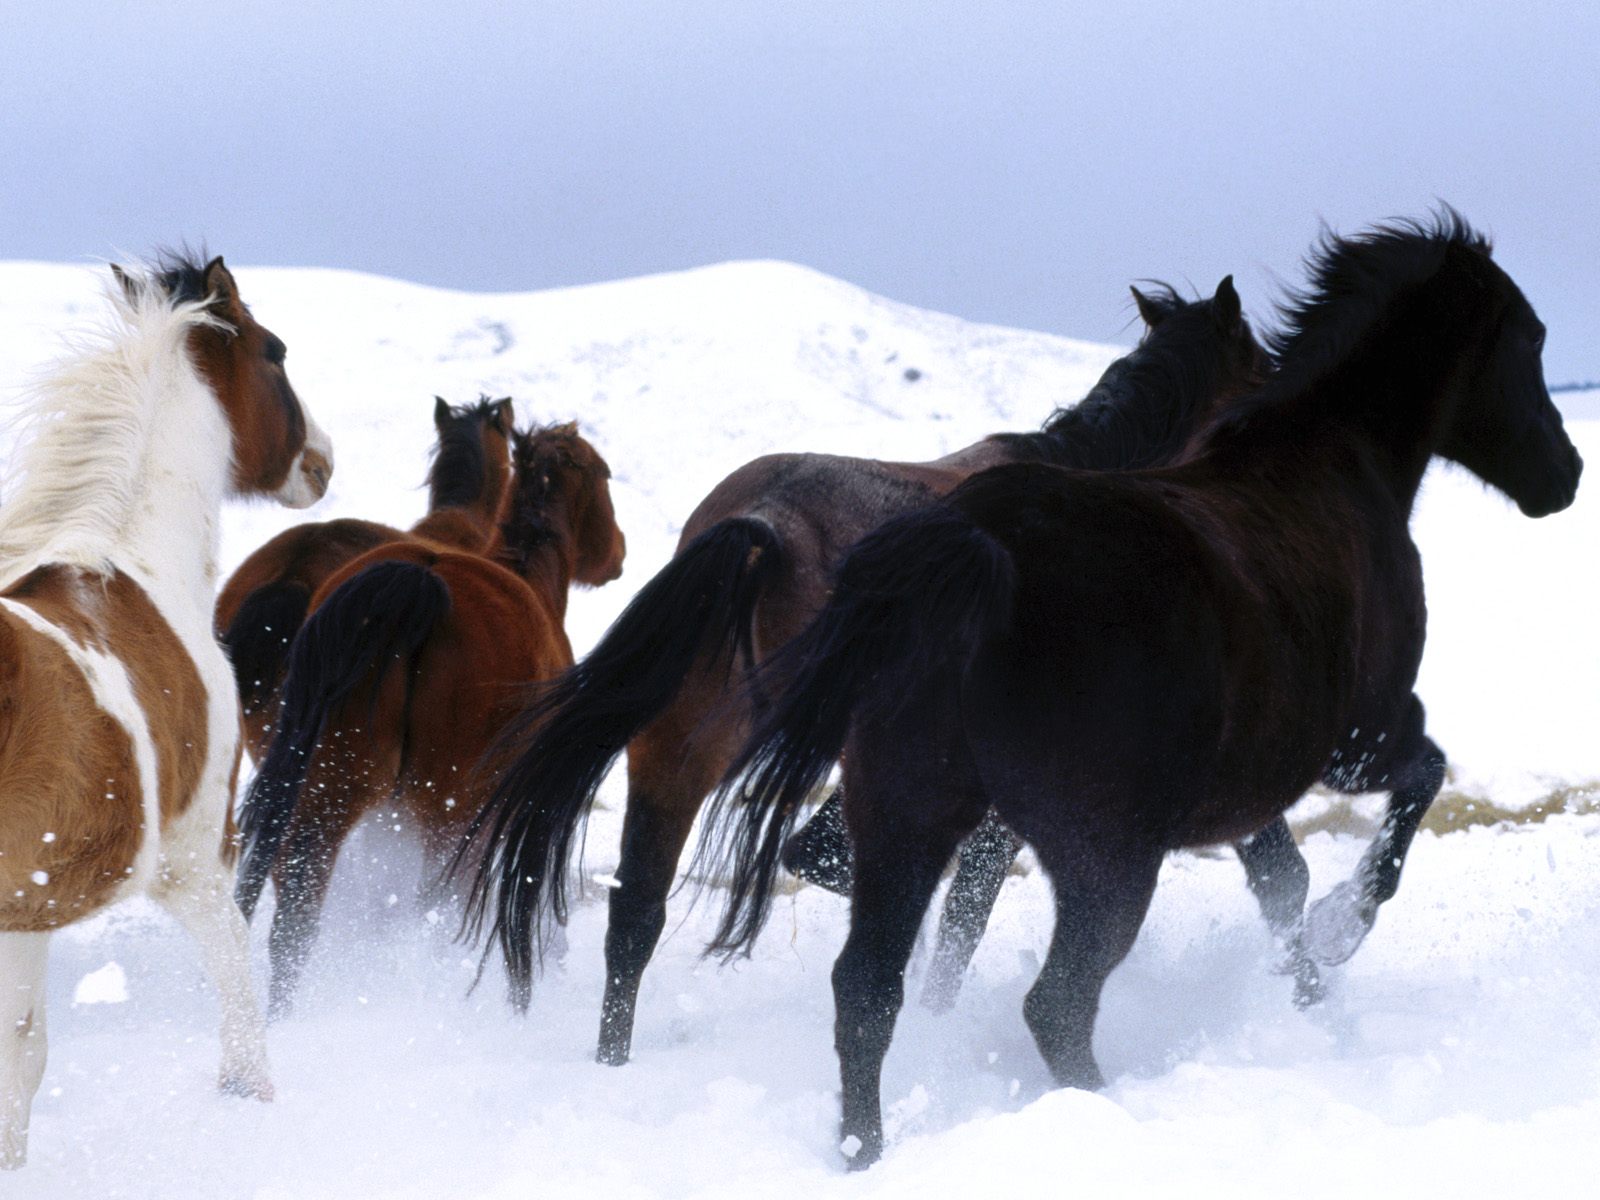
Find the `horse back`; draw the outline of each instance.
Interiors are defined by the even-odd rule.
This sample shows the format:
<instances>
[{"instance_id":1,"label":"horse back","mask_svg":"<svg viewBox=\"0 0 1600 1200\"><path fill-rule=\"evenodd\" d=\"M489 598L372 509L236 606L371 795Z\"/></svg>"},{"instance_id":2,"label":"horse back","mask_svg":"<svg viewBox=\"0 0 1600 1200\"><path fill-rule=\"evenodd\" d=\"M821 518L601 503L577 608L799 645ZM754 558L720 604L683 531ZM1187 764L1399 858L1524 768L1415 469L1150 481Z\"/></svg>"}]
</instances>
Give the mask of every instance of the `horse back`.
<instances>
[{"instance_id":1,"label":"horse back","mask_svg":"<svg viewBox=\"0 0 1600 1200\"><path fill-rule=\"evenodd\" d=\"M146 869L156 841L152 821L163 830L187 811L196 796L209 753L210 721L207 688L186 648L140 584L126 574L89 575L69 566L42 566L6 590L0 711L0 775L6 792L6 819L0 826L0 919L6 929L47 929L80 918L116 898L122 887Z\"/></svg>"},{"instance_id":2,"label":"horse back","mask_svg":"<svg viewBox=\"0 0 1600 1200\"><path fill-rule=\"evenodd\" d=\"M315 593L328 577L358 556L378 546L407 537L403 531L375 522L356 519L338 519L329 521L304 523L279 533L247 557L224 584L215 607L215 629L219 636L230 627L249 594L272 583L295 583L305 587L308 594Z\"/></svg>"},{"instance_id":3,"label":"horse back","mask_svg":"<svg viewBox=\"0 0 1600 1200\"><path fill-rule=\"evenodd\" d=\"M1011 550L1017 569L1016 610L1008 633L974 670L978 739L996 770L1030 755L1024 746L1046 746L1044 771L1061 794L1101 798L1122 814L1139 813L1137 825L1177 846L1226 840L1257 829L1319 778L1353 729L1380 739L1405 713L1422 643L1420 575L1405 529L1362 519L1362 505L1314 481L1276 489L1189 480L1199 469L1109 475L1017 466L979 477L956 495L956 503Z\"/></svg>"}]
</instances>

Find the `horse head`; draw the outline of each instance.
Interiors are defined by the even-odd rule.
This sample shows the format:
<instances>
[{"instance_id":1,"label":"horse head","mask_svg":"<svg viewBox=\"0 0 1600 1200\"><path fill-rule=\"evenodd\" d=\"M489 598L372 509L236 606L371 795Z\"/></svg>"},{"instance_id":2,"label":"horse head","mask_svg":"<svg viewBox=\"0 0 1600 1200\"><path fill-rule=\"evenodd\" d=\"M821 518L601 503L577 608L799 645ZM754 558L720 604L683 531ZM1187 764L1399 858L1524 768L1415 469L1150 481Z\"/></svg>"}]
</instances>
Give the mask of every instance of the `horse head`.
<instances>
[{"instance_id":1,"label":"horse head","mask_svg":"<svg viewBox=\"0 0 1600 1200\"><path fill-rule=\"evenodd\" d=\"M620 577L626 549L625 535L617 524L609 489L610 467L590 443L579 434L576 421L514 433L513 459L516 482L508 496L508 511L502 525L504 543L514 549L527 540L526 531L542 527L563 529L570 544L565 556L572 564L571 578L578 583L596 587Z\"/></svg>"},{"instance_id":2,"label":"horse head","mask_svg":"<svg viewBox=\"0 0 1600 1200\"><path fill-rule=\"evenodd\" d=\"M237 495L266 495L291 508L307 507L325 495L333 469L332 443L303 406L286 376L286 343L258 322L240 298L236 282L220 255L202 266L184 256L168 256L150 277L131 275L113 264L112 272L132 303L138 303L151 287L158 288L169 302L200 304L207 319L196 323L189 334L189 349L198 372L211 389L227 419L232 436L231 491Z\"/></svg>"}]
</instances>

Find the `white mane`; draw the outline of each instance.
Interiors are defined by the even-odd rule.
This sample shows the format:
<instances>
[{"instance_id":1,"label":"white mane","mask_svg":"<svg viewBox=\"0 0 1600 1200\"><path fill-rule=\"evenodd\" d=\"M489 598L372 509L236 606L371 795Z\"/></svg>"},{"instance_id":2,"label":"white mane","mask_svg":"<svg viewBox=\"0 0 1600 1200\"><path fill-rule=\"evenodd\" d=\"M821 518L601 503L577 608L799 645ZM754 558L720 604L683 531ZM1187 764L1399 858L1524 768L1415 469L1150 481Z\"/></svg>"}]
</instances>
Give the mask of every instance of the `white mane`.
<instances>
[{"instance_id":1,"label":"white mane","mask_svg":"<svg viewBox=\"0 0 1600 1200\"><path fill-rule=\"evenodd\" d=\"M15 421L26 441L12 459L16 467L0 501L0 587L8 586L39 565L58 561L93 571L106 571L130 541L141 498L174 438L157 432L185 413L217 412L214 394L198 373L188 353L188 332L199 326L227 327L198 302L173 303L156 279L147 273L132 276L129 290L110 282L105 289L110 311L101 325L70 337L58 363L26 391L26 407ZM195 422L190 437L205 439L215 418ZM227 461L229 445L204 447L207 454Z\"/></svg>"}]
</instances>

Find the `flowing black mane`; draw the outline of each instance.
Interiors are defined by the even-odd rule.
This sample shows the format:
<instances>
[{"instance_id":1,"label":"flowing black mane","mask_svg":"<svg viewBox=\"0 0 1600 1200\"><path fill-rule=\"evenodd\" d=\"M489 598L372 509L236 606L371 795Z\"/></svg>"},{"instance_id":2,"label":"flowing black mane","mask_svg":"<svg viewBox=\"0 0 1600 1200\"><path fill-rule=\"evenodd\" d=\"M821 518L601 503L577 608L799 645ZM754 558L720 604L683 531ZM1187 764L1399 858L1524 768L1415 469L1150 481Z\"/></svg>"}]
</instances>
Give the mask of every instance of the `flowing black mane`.
<instances>
[{"instance_id":1,"label":"flowing black mane","mask_svg":"<svg viewBox=\"0 0 1600 1200\"><path fill-rule=\"evenodd\" d=\"M1165 311L1160 339L1147 335L1132 352L1111 364L1088 394L1075 406L1055 410L1038 433L1007 433L993 436L1022 460L1032 459L1077 469L1116 470L1148 464L1176 451L1193 431L1203 409L1214 402L1220 354L1226 352L1211 324L1212 300L1185 300L1169 284L1155 283L1145 299ZM1247 326L1241 336L1250 337Z\"/></svg>"},{"instance_id":2,"label":"flowing black mane","mask_svg":"<svg viewBox=\"0 0 1600 1200\"><path fill-rule=\"evenodd\" d=\"M476 403L450 407L448 416L439 429L433 460L426 480L432 509L448 507L470 507L481 498L486 481L488 467L482 440L482 428L493 418L495 408L503 402L481 395Z\"/></svg>"},{"instance_id":3,"label":"flowing black mane","mask_svg":"<svg viewBox=\"0 0 1600 1200\"><path fill-rule=\"evenodd\" d=\"M1256 423L1265 412L1291 404L1297 398L1315 395L1317 385L1350 360L1359 345L1373 334L1407 293L1444 270L1452 251L1462 251L1487 263L1493 249L1488 238L1472 228L1459 213L1445 205L1431 220L1395 220L1352 236L1340 236L1325 228L1305 263L1309 283L1277 306L1282 327L1265 336L1266 345L1279 367L1270 382L1218 419L1216 432L1237 431Z\"/></svg>"}]
</instances>

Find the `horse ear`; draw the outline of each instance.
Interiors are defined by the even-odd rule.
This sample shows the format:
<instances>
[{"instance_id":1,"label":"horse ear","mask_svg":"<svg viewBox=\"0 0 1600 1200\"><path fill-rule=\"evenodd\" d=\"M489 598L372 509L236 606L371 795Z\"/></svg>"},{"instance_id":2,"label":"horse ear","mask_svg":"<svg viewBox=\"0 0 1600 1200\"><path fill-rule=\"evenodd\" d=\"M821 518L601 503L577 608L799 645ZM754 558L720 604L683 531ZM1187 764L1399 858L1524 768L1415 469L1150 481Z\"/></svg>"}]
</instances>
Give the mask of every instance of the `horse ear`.
<instances>
[{"instance_id":1,"label":"horse ear","mask_svg":"<svg viewBox=\"0 0 1600 1200\"><path fill-rule=\"evenodd\" d=\"M115 280L120 287L127 299L131 301L135 299L136 286L133 279L119 264L111 263L110 269Z\"/></svg>"},{"instance_id":2,"label":"horse ear","mask_svg":"<svg viewBox=\"0 0 1600 1200\"><path fill-rule=\"evenodd\" d=\"M1167 309L1148 297L1135 286L1130 286L1130 290L1142 319L1149 329L1154 329L1169 315Z\"/></svg>"},{"instance_id":3,"label":"horse ear","mask_svg":"<svg viewBox=\"0 0 1600 1200\"><path fill-rule=\"evenodd\" d=\"M500 399L494 403L492 420L497 430L503 435L509 435L514 425L514 406L512 397L507 396Z\"/></svg>"},{"instance_id":4,"label":"horse ear","mask_svg":"<svg viewBox=\"0 0 1600 1200\"><path fill-rule=\"evenodd\" d=\"M447 401L442 397L436 395L433 417L436 428L442 429L451 415L451 410Z\"/></svg>"},{"instance_id":5,"label":"horse ear","mask_svg":"<svg viewBox=\"0 0 1600 1200\"><path fill-rule=\"evenodd\" d=\"M217 256L207 265L204 275L204 286L206 295L212 298L212 306L219 314L230 320L239 315L241 306L235 281L221 256Z\"/></svg>"},{"instance_id":6,"label":"horse ear","mask_svg":"<svg viewBox=\"0 0 1600 1200\"><path fill-rule=\"evenodd\" d=\"M1220 328L1228 332L1237 331L1242 321L1242 304L1233 282L1232 274L1224 277L1217 287L1212 302L1213 314Z\"/></svg>"}]
</instances>

